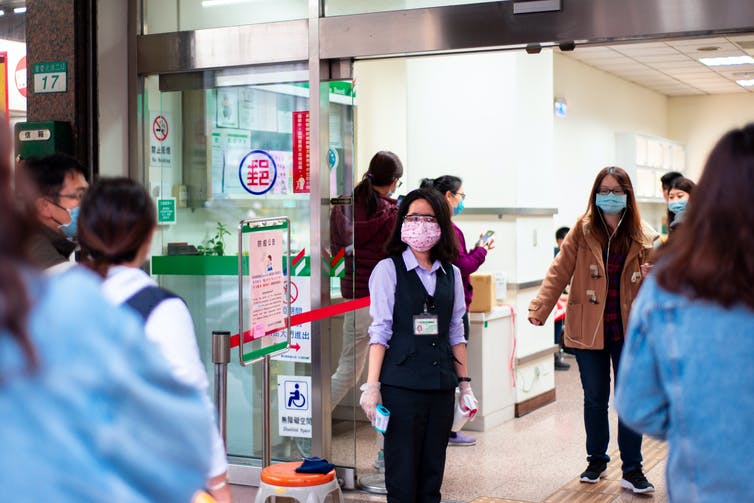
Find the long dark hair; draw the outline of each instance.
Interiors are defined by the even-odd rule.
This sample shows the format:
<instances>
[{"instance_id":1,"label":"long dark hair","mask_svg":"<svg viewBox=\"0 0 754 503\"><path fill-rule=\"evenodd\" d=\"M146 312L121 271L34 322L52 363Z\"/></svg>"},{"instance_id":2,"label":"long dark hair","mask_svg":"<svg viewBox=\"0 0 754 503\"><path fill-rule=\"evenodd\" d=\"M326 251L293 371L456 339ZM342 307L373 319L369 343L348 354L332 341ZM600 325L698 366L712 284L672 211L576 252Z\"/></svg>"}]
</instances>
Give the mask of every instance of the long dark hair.
<instances>
[{"instance_id":1,"label":"long dark hair","mask_svg":"<svg viewBox=\"0 0 754 503\"><path fill-rule=\"evenodd\" d=\"M421 199L426 200L432 208L441 230L441 238L430 251L430 257L432 261L437 260L447 263L453 262L458 256L457 238L451 224L449 207L444 197L440 195L438 191L433 189L415 189L407 194L403 199L399 207L395 226L391 236L386 245L386 252L390 255L400 255L408 245L402 241L401 236L402 223L412 202Z\"/></svg>"},{"instance_id":2,"label":"long dark hair","mask_svg":"<svg viewBox=\"0 0 754 503\"><path fill-rule=\"evenodd\" d=\"M31 206L36 196L33 184L22 172L16 176L15 191L12 185L12 178L10 162L10 135L5 117L0 117L0 336L7 334L19 345L27 361L29 370L35 369L38 365L37 355L27 330L27 321L31 306L31 302L23 275L31 267L25 255L30 234L29 230L33 228Z\"/></svg>"},{"instance_id":3,"label":"long dark hair","mask_svg":"<svg viewBox=\"0 0 754 503\"><path fill-rule=\"evenodd\" d=\"M154 204L142 185L128 178L103 178L91 187L82 201L78 223L78 240L84 253L88 255L87 265L100 275L105 276L110 266L132 261L136 256L143 243L149 239L156 225L156 217Z\"/></svg>"},{"instance_id":4,"label":"long dark hair","mask_svg":"<svg viewBox=\"0 0 754 503\"><path fill-rule=\"evenodd\" d=\"M354 199L365 206L367 210L367 215L371 216L377 209L378 194L374 190L375 187L383 187L388 186L403 175L403 166L397 155L389 151L379 151L372 158L367 172L363 176L361 181L354 189Z\"/></svg>"},{"instance_id":5,"label":"long dark hair","mask_svg":"<svg viewBox=\"0 0 754 503\"><path fill-rule=\"evenodd\" d=\"M438 191L444 196L448 191L455 195L462 185L462 179L452 175L444 175L434 179L430 178L421 179L420 188L433 188Z\"/></svg>"},{"instance_id":6,"label":"long dark hair","mask_svg":"<svg viewBox=\"0 0 754 503\"><path fill-rule=\"evenodd\" d=\"M627 205L621 218L621 222L611 242L611 250L618 253L627 253L632 241L643 242L644 238L640 216L631 181L626 171L619 167L612 166L603 168L596 177L591 192L586 215L591 222L590 230L597 238L603 248L607 245L609 234L602 210L596 206L596 196L605 177L611 175L617 180L627 196Z\"/></svg>"},{"instance_id":7,"label":"long dark hair","mask_svg":"<svg viewBox=\"0 0 754 503\"><path fill-rule=\"evenodd\" d=\"M681 190L685 192L690 196L695 189L696 185L693 181L685 177L681 176L678 176L673 179L668 188L668 194L671 190L676 189ZM667 220L669 228L670 231L670 224L675 220L675 214L668 209L667 212Z\"/></svg>"},{"instance_id":8,"label":"long dark hair","mask_svg":"<svg viewBox=\"0 0 754 503\"><path fill-rule=\"evenodd\" d=\"M667 290L696 298L709 300L728 307L741 302L754 310L754 232L751 227L754 219L754 160L754 122L743 128L730 131L721 138L711 152L693 196L693 203L688 206L683 224L658 254L657 283Z\"/></svg>"}]
</instances>

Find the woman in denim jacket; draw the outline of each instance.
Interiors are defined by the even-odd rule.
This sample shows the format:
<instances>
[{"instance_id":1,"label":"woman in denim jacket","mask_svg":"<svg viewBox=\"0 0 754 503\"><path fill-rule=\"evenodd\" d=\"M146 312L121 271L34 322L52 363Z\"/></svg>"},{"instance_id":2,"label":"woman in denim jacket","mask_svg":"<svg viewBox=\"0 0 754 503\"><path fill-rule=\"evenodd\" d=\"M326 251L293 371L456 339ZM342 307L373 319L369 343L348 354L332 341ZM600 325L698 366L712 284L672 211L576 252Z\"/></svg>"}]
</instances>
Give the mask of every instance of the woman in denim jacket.
<instances>
[{"instance_id":1,"label":"woman in denim jacket","mask_svg":"<svg viewBox=\"0 0 754 503\"><path fill-rule=\"evenodd\" d=\"M33 269L25 252L31 224L27 211L20 211L15 196L24 202L35 200L19 171L12 190L8 163L10 139L6 120L0 120L0 412L0 500L19 502L187 502L202 485L208 470L211 420L199 391L175 379L155 346L145 338L143 326L136 316L105 301L96 275L78 266L53 277Z\"/></svg>"},{"instance_id":2,"label":"woman in denim jacket","mask_svg":"<svg viewBox=\"0 0 754 503\"><path fill-rule=\"evenodd\" d=\"M683 225L660 252L654 274L647 280L635 302L629 323L616 392L616 406L622 420L633 429L668 441L667 484L670 500L686 503L751 501L754 494L754 480L749 459L754 446L754 367L751 360L754 349L754 245L754 123L742 129L731 131L720 140L710 155Z\"/></svg>"}]
</instances>

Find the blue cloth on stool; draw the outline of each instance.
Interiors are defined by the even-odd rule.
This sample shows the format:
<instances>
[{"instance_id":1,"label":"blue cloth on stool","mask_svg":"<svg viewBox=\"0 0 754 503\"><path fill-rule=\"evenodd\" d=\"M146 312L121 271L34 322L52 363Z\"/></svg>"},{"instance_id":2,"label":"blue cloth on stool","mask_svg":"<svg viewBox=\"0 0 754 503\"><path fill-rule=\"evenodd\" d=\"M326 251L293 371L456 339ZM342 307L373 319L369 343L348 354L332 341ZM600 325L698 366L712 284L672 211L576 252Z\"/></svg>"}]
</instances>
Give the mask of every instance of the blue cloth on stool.
<instances>
[{"instance_id":1,"label":"blue cloth on stool","mask_svg":"<svg viewBox=\"0 0 754 503\"><path fill-rule=\"evenodd\" d=\"M317 457L308 457L303 459L302 465L294 470L298 473L308 473L327 474L335 468L334 464L330 463L325 459Z\"/></svg>"}]
</instances>

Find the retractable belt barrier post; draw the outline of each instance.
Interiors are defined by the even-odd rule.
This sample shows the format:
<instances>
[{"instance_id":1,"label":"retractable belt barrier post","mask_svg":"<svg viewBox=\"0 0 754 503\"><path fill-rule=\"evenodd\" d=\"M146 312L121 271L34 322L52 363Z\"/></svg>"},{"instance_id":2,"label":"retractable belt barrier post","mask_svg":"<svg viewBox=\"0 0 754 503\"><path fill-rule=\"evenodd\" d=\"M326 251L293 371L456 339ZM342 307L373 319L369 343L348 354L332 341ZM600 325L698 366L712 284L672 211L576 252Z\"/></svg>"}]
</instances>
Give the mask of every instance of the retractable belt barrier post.
<instances>
[{"instance_id":1,"label":"retractable belt barrier post","mask_svg":"<svg viewBox=\"0 0 754 503\"><path fill-rule=\"evenodd\" d=\"M231 335L229 331L212 331L212 359L214 366L214 396L215 406L217 410L219 429L224 445L228 444L226 436L227 430L227 367L230 361L230 337Z\"/></svg>"}]
</instances>

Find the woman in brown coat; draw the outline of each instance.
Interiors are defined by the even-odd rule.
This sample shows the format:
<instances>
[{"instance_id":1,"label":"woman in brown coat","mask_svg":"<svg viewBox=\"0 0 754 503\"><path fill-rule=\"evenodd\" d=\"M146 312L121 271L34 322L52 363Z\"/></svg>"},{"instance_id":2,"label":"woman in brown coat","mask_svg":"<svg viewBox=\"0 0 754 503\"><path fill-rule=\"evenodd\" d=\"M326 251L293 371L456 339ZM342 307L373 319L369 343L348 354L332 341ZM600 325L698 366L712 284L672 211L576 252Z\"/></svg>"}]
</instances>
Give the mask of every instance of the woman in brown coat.
<instances>
[{"instance_id":1,"label":"woman in brown coat","mask_svg":"<svg viewBox=\"0 0 754 503\"><path fill-rule=\"evenodd\" d=\"M554 260L538 293L529 306L529 321L535 325L542 325L551 312L567 283L571 282L567 311L564 344L573 349L577 359L584 393L584 417L587 441L588 467L580 476L581 482L596 483L604 476L609 458L606 452L609 439L608 405L611 385L610 366L612 360L613 372L617 374L630 308L641 284L642 269L657 233L642 225L630 179L622 168L608 167L601 170L595 179L586 213L576 223L563 242L560 252ZM619 421L618 441L621 454L623 475L622 486L636 492L652 492L654 488L642 473L641 436L627 428Z\"/></svg>"}]
</instances>

